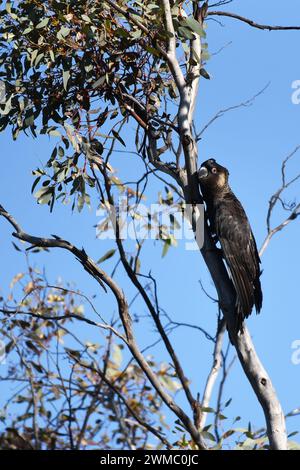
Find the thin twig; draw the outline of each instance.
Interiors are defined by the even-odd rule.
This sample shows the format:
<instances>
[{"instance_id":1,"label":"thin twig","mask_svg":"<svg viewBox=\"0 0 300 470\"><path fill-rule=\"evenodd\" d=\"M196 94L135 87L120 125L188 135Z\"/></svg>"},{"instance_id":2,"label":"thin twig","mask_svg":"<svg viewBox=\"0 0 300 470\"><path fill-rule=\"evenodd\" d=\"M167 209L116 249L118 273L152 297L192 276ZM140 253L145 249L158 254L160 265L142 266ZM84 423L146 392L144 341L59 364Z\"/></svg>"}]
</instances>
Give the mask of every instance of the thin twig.
<instances>
[{"instance_id":1,"label":"thin twig","mask_svg":"<svg viewBox=\"0 0 300 470\"><path fill-rule=\"evenodd\" d=\"M271 82L268 82L262 89L250 98L236 105L233 105L226 108L220 110L213 116L196 136L196 141L199 141L206 130L218 119L222 117L228 112L244 107L248 107L252 105L256 98L263 94L265 91L269 86Z\"/></svg>"}]
</instances>

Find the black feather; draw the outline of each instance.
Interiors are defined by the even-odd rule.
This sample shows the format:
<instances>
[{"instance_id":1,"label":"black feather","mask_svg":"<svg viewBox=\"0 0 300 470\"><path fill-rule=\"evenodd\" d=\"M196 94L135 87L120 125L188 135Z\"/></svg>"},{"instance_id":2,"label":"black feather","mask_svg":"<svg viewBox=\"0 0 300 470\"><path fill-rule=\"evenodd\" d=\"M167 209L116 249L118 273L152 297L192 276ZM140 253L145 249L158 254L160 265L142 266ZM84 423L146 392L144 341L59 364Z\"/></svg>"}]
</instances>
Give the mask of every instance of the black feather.
<instances>
[{"instance_id":1,"label":"black feather","mask_svg":"<svg viewBox=\"0 0 300 470\"><path fill-rule=\"evenodd\" d=\"M232 279L236 294L237 331L242 331L244 319L250 315L254 305L258 314L262 306L262 293L260 281L261 270L260 269L260 261L256 243L246 214L241 204L232 191L228 184L228 170L215 162L212 158L206 162L201 166L207 168L208 172L206 176L200 178L200 184L204 199L206 203L212 232L215 233L221 245L223 255Z\"/></svg>"}]
</instances>

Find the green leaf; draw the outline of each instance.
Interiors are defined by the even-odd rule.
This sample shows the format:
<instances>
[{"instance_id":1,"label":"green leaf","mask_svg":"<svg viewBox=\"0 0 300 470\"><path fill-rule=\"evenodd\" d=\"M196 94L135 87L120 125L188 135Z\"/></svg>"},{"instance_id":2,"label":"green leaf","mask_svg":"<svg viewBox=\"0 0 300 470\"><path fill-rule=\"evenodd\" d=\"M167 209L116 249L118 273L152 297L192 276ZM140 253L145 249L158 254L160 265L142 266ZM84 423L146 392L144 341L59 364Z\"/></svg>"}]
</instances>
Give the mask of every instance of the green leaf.
<instances>
[{"instance_id":1,"label":"green leaf","mask_svg":"<svg viewBox=\"0 0 300 470\"><path fill-rule=\"evenodd\" d=\"M32 52L31 57L31 65L32 67L38 54L38 49L36 49Z\"/></svg>"},{"instance_id":2,"label":"green leaf","mask_svg":"<svg viewBox=\"0 0 300 470\"><path fill-rule=\"evenodd\" d=\"M139 39L141 37L142 33L143 32L139 29L138 29L134 31L131 31L130 36L134 39Z\"/></svg>"},{"instance_id":3,"label":"green leaf","mask_svg":"<svg viewBox=\"0 0 300 470\"><path fill-rule=\"evenodd\" d=\"M24 35L28 34L34 29L32 28L34 27L30 26L26 28L23 32Z\"/></svg>"},{"instance_id":4,"label":"green leaf","mask_svg":"<svg viewBox=\"0 0 300 470\"><path fill-rule=\"evenodd\" d=\"M187 26L193 31L201 37L204 38L206 37L206 33L205 32L197 20L193 18L186 18L184 21L185 25Z\"/></svg>"},{"instance_id":5,"label":"green leaf","mask_svg":"<svg viewBox=\"0 0 300 470\"><path fill-rule=\"evenodd\" d=\"M52 198L53 196L53 188L49 188L45 187L47 188L42 188L36 192L34 196L37 200L38 204L48 204Z\"/></svg>"},{"instance_id":6,"label":"green leaf","mask_svg":"<svg viewBox=\"0 0 300 470\"><path fill-rule=\"evenodd\" d=\"M59 146L58 149L58 154L61 159L64 155L64 151L63 147Z\"/></svg>"},{"instance_id":7,"label":"green leaf","mask_svg":"<svg viewBox=\"0 0 300 470\"><path fill-rule=\"evenodd\" d=\"M33 109L29 109L31 110L27 111L25 120L24 121L24 127L29 127L33 125L34 123L34 116Z\"/></svg>"},{"instance_id":8,"label":"green leaf","mask_svg":"<svg viewBox=\"0 0 300 470\"><path fill-rule=\"evenodd\" d=\"M11 13L12 2L11 1L7 1L5 7L6 11L9 13Z\"/></svg>"},{"instance_id":9,"label":"green leaf","mask_svg":"<svg viewBox=\"0 0 300 470\"><path fill-rule=\"evenodd\" d=\"M192 40L194 37L193 33L187 28L183 27L179 27L178 29L178 33L181 34L179 35L187 39Z\"/></svg>"},{"instance_id":10,"label":"green leaf","mask_svg":"<svg viewBox=\"0 0 300 470\"><path fill-rule=\"evenodd\" d=\"M171 240L169 239L165 240L163 240L164 244L164 245L162 253L162 257L165 257L171 245Z\"/></svg>"},{"instance_id":11,"label":"green leaf","mask_svg":"<svg viewBox=\"0 0 300 470\"><path fill-rule=\"evenodd\" d=\"M178 381L177 381L173 379L167 375L164 375L160 377L160 379L168 390L171 392L177 392L180 388L181 390L181 386Z\"/></svg>"},{"instance_id":12,"label":"green leaf","mask_svg":"<svg viewBox=\"0 0 300 470\"><path fill-rule=\"evenodd\" d=\"M297 408L293 410L286 415L286 417L290 417L295 416L300 414L300 408Z\"/></svg>"},{"instance_id":13,"label":"green leaf","mask_svg":"<svg viewBox=\"0 0 300 470\"><path fill-rule=\"evenodd\" d=\"M124 141L120 136L118 132L114 130L112 130L112 133L117 140L125 147L126 147L126 145Z\"/></svg>"},{"instance_id":14,"label":"green leaf","mask_svg":"<svg viewBox=\"0 0 300 470\"><path fill-rule=\"evenodd\" d=\"M228 418L224 415L220 413L218 415L219 420L224 420Z\"/></svg>"},{"instance_id":15,"label":"green leaf","mask_svg":"<svg viewBox=\"0 0 300 470\"><path fill-rule=\"evenodd\" d=\"M57 38L61 40L65 38L69 35L71 31L69 27L64 26L58 31L57 36Z\"/></svg>"},{"instance_id":16,"label":"green leaf","mask_svg":"<svg viewBox=\"0 0 300 470\"><path fill-rule=\"evenodd\" d=\"M80 17L87 23L91 23L91 21L90 17L84 14Z\"/></svg>"},{"instance_id":17,"label":"green leaf","mask_svg":"<svg viewBox=\"0 0 300 470\"><path fill-rule=\"evenodd\" d=\"M210 59L211 57L211 56L208 51L204 50L203 49L201 56L203 61L206 61Z\"/></svg>"},{"instance_id":18,"label":"green leaf","mask_svg":"<svg viewBox=\"0 0 300 470\"><path fill-rule=\"evenodd\" d=\"M110 120L112 120L117 117L119 112L117 111L119 110L114 110L111 114L110 116Z\"/></svg>"},{"instance_id":19,"label":"green leaf","mask_svg":"<svg viewBox=\"0 0 300 470\"><path fill-rule=\"evenodd\" d=\"M203 68L201 68L200 71L200 75L204 78L209 80L211 78L207 71Z\"/></svg>"},{"instance_id":20,"label":"green leaf","mask_svg":"<svg viewBox=\"0 0 300 470\"><path fill-rule=\"evenodd\" d=\"M118 368L120 368L122 361L122 354L121 349L122 349L120 345L115 344L114 346L113 344L113 351L112 358L115 364Z\"/></svg>"},{"instance_id":21,"label":"green leaf","mask_svg":"<svg viewBox=\"0 0 300 470\"><path fill-rule=\"evenodd\" d=\"M36 29L39 29L44 27L47 26L48 23L50 18L48 17L49 18L45 18L39 23L38 24L36 27Z\"/></svg>"},{"instance_id":22,"label":"green leaf","mask_svg":"<svg viewBox=\"0 0 300 470\"><path fill-rule=\"evenodd\" d=\"M34 190L39 182L41 178L41 176L38 176L35 180L33 184L31 190L31 192L32 194Z\"/></svg>"},{"instance_id":23,"label":"green leaf","mask_svg":"<svg viewBox=\"0 0 300 470\"><path fill-rule=\"evenodd\" d=\"M146 46L145 49L146 51L155 56L160 57L160 52L156 49L155 48L150 46Z\"/></svg>"},{"instance_id":24,"label":"green leaf","mask_svg":"<svg viewBox=\"0 0 300 470\"><path fill-rule=\"evenodd\" d=\"M23 251L13 242L12 243L12 244L16 250L16 251L21 252Z\"/></svg>"},{"instance_id":25,"label":"green leaf","mask_svg":"<svg viewBox=\"0 0 300 470\"><path fill-rule=\"evenodd\" d=\"M58 137L61 137L61 133L56 129L52 129L47 132L50 136Z\"/></svg>"},{"instance_id":26,"label":"green leaf","mask_svg":"<svg viewBox=\"0 0 300 470\"><path fill-rule=\"evenodd\" d=\"M68 168L64 168L60 169L56 172L54 177L57 182L59 183L63 182L66 178L68 172Z\"/></svg>"},{"instance_id":27,"label":"green leaf","mask_svg":"<svg viewBox=\"0 0 300 470\"><path fill-rule=\"evenodd\" d=\"M117 249L112 249L108 251L97 261L97 264L100 264L105 261L109 259L115 254L116 250Z\"/></svg>"},{"instance_id":28,"label":"green leaf","mask_svg":"<svg viewBox=\"0 0 300 470\"><path fill-rule=\"evenodd\" d=\"M43 53L40 53L37 57L35 61L34 65L36 68L41 61L43 59L44 55Z\"/></svg>"},{"instance_id":29,"label":"green leaf","mask_svg":"<svg viewBox=\"0 0 300 470\"><path fill-rule=\"evenodd\" d=\"M235 430L229 430L227 431L222 435L222 439L225 439L229 437L235 433Z\"/></svg>"},{"instance_id":30,"label":"green leaf","mask_svg":"<svg viewBox=\"0 0 300 470\"><path fill-rule=\"evenodd\" d=\"M211 433L206 431L202 431L201 434L201 436L214 442L216 442L216 440L215 436Z\"/></svg>"},{"instance_id":31,"label":"green leaf","mask_svg":"<svg viewBox=\"0 0 300 470\"><path fill-rule=\"evenodd\" d=\"M83 195L79 195L78 198L77 202L77 206L78 212L81 212L83 208L85 203L85 199Z\"/></svg>"},{"instance_id":32,"label":"green leaf","mask_svg":"<svg viewBox=\"0 0 300 470\"><path fill-rule=\"evenodd\" d=\"M148 4L147 7L149 10L160 9L160 6L156 4L152 3L150 4Z\"/></svg>"},{"instance_id":33,"label":"green leaf","mask_svg":"<svg viewBox=\"0 0 300 470\"><path fill-rule=\"evenodd\" d=\"M98 79L94 84L93 82L92 88L95 89L99 87L103 84L104 84L105 80L106 80L106 76L104 75Z\"/></svg>"},{"instance_id":34,"label":"green leaf","mask_svg":"<svg viewBox=\"0 0 300 470\"><path fill-rule=\"evenodd\" d=\"M207 413L215 413L215 410L213 408L209 407L201 407L201 411Z\"/></svg>"},{"instance_id":35,"label":"green leaf","mask_svg":"<svg viewBox=\"0 0 300 470\"><path fill-rule=\"evenodd\" d=\"M225 404L224 406L225 408L229 406L232 401L232 398L230 398Z\"/></svg>"},{"instance_id":36,"label":"green leaf","mask_svg":"<svg viewBox=\"0 0 300 470\"><path fill-rule=\"evenodd\" d=\"M64 70L63 73L63 82L64 88L67 92L67 87L70 76L70 70Z\"/></svg>"},{"instance_id":37,"label":"green leaf","mask_svg":"<svg viewBox=\"0 0 300 470\"><path fill-rule=\"evenodd\" d=\"M140 273L141 263L140 259L138 258L137 258L135 263L136 267L135 269L136 273Z\"/></svg>"}]
</instances>

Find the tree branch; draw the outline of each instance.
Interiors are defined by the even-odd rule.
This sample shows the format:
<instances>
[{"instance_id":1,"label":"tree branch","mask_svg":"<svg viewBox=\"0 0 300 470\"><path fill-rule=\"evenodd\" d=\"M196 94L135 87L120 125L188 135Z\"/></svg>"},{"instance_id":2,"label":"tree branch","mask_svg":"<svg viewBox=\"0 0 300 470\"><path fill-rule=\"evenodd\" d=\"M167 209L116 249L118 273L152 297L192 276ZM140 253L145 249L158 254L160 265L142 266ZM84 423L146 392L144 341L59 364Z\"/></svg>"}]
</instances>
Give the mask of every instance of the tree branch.
<instances>
[{"instance_id":1,"label":"tree branch","mask_svg":"<svg viewBox=\"0 0 300 470\"><path fill-rule=\"evenodd\" d=\"M85 363L84 364L76 360L77 363L86 369L87 368L100 376L102 381L109 387L122 402L128 410L129 412L137 422L141 426L149 431L159 439L169 450L173 447L162 434L156 429L145 421L139 418L139 416L124 397L117 387L112 383L100 369L96 369L90 366Z\"/></svg>"},{"instance_id":2,"label":"tree branch","mask_svg":"<svg viewBox=\"0 0 300 470\"><path fill-rule=\"evenodd\" d=\"M260 24L252 20L237 14L229 12L221 11L209 11L206 15L213 16L222 16L229 17L235 19L236 19L245 23L252 27L262 30L267 30L271 31L276 30L300 30L300 26L276 26Z\"/></svg>"},{"instance_id":3,"label":"tree branch","mask_svg":"<svg viewBox=\"0 0 300 470\"><path fill-rule=\"evenodd\" d=\"M289 216L281 223L274 228L269 231L263 243L261 249L260 247L259 255L262 256L269 244L273 236L277 233L283 229L298 217L300 216L300 202Z\"/></svg>"},{"instance_id":4,"label":"tree branch","mask_svg":"<svg viewBox=\"0 0 300 470\"><path fill-rule=\"evenodd\" d=\"M219 385L217 399L217 403L215 411L215 417L214 422L215 434L218 441L220 441L219 433L218 429L220 413L222 409L222 400L225 383L227 378L229 374L229 372L236 358L236 356L235 355L228 366L227 367L226 362L230 348L230 344L229 343L226 351L224 355L223 353L223 362L222 366L223 372L221 380Z\"/></svg>"},{"instance_id":5,"label":"tree branch","mask_svg":"<svg viewBox=\"0 0 300 470\"><path fill-rule=\"evenodd\" d=\"M104 282L111 290L117 302L118 306L119 315L122 322L126 337L126 343L131 353L144 372L146 376L163 401L176 415L181 421L189 433L199 449L206 449L207 447L199 431L185 412L180 408L169 394L165 390L156 374L153 371L141 352L136 342L132 326L132 320L129 311L128 304L123 291L115 282L115 281L96 265L92 259L88 257L84 250L80 250L69 242L58 237L50 239L32 236L23 231L20 226L10 214L0 205L0 216L2 216L13 226L16 231L13 235L17 238L38 247L49 247L62 248L73 253L83 266L85 270L95 278L102 287Z\"/></svg>"},{"instance_id":6,"label":"tree branch","mask_svg":"<svg viewBox=\"0 0 300 470\"><path fill-rule=\"evenodd\" d=\"M145 27L143 23L137 19L138 14L136 11L135 16L131 16L130 12L123 8L118 5L118 4L111 0L105 0L106 3L110 5L112 9L116 11L125 17L128 21L136 26L147 35L151 34L150 33L149 28Z\"/></svg>"},{"instance_id":7,"label":"tree branch","mask_svg":"<svg viewBox=\"0 0 300 470\"><path fill-rule=\"evenodd\" d=\"M283 160L281 168L281 180L282 180L280 188L271 196L269 203L269 207L267 213L266 223L267 227L267 235L264 241L260 250L260 257L264 252L273 236L299 217L300 213L300 203L296 205L294 204L287 204L282 201L282 193L294 183L300 179L300 173L294 177L287 181L286 174L286 166L289 160L297 153L300 148L299 144L287 157ZM290 211L290 215L282 222L273 228L271 228L271 219L274 209L278 202L280 202L285 210Z\"/></svg>"},{"instance_id":8,"label":"tree branch","mask_svg":"<svg viewBox=\"0 0 300 470\"><path fill-rule=\"evenodd\" d=\"M208 408L210 403L211 397L216 380L220 369L222 364L222 351L223 339L226 329L226 323L224 317L220 322L218 328L214 350L213 355L213 364L207 379L202 400L201 406L204 408ZM203 412L201 417L200 426L202 430L205 425L207 417L207 413Z\"/></svg>"},{"instance_id":9,"label":"tree branch","mask_svg":"<svg viewBox=\"0 0 300 470\"><path fill-rule=\"evenodd\" d=\"M211 275L218 294L219 304L225 318L231 340L235 347L241 364L248 379L263 409L265 415L267 426L267 431L271 449L276 450L285 450L287 447L287 439L284 415L273 385L256 352L250 335L245 325L244 332L236 334L236 309L235 302L236 296L235 291L222 258L216 249L206 220L204 220L204 245L200 245L196 235L196 241L197 241L205 262ZM200 196L198 182L194 177L196 171L197 159L194 141L184 148L185 154L187 172L190 176L189 181L182 181L182 184L185 189L185 199L187 203L202 203L202 197ZM193 210L197 212L197 206L193 205Z\"/></svg>"},{"instance_id":10,"label":"tree branch","mask_svg":"<svg viewBox=\"0 0 300 470\"><path fill-rule=\"evenodd\" d=\"M188 71L188 82L190 90L190 100L189 117L189 121L190 125L192 124L194 111L195 109L198 92L199 83L200 79L200 73L202 62L202 49L201 38L199 34L194 34L194 38L190 42L190 65ZM194 6L194 17L199 23L202 28L203 24L203 20L207 14L208 3L206 2L199 8L196 3Z\"/></svg>"},{"instance_id":11,"label":"tree branch","mask_svg":"<svg viewBox=\"0 0 300 470\"><path fill-rule=\"evenodd\" d=\"M219 110L205 125L201 130L200 132L196 134L196 141L198 142L202 137L202 136L207 129L218 119L222 117L228 112L244 107L248 107L252 105L256 99L258 97L265 92L265 91L269 86L271 82L268 82L262 89L250 98L238 104L230 106L226 108Z\"/></svg>"},{"instance_id":12,"label":"tree branch","mask_svg":"<svg viewBox=\"0 0 300 470\"><path fill-rule=\"evenodd\" d=\"M169 0L162 0L161 2L163 7L165 22L166 29L169 34L169 39L167 43L167 47L168 49L167 54L167 58L170 69L181 97L184 91L185 87L185 79L176 56L176 39L174 27L172 17L170 4Z\"/></svg>"},{"instance_id":13,"label":"tree branch","mask_svg":"<svg viewBox=\"0 0 300 470\"><path fill-rule=\"evenodd\" d=\"M118 220L116 220L115 227L115 232L116 242L119 252L121 261L126 272L129 278L140 294L144 301L153 319L157 329L173 362L178 378L180 381L188 401L190 403L192 410L195 408L196 402L191 392L181 364L159 318L159 311L156 310L142 285L139 280L134 270L128 261L126 255L120 235L120 230ZM110 182L104 170L103 174L105 179L105 185L109 203L114 208L114 200L111 193Z\"/></svg>"},{"instance_id":14,"label":"tree branch","mask_svg":"<svg viewBox=\"0 0 300 470\"><path fill-rule=\"evenodd\" d=\"M0 308L0 312L5 314L9 316L16 315L28 315L34 318L55 321L74 319L102 329L108 330L116 335L120 339L126 343L127 343L126 338L119 332L115 328L108 324L99 323L84 317L77 314L73 314L69 313L66 315L47 315L34 312L30 311L23 311L16 309L12 310L5 308Z\"/></svg>"}]
</instances>

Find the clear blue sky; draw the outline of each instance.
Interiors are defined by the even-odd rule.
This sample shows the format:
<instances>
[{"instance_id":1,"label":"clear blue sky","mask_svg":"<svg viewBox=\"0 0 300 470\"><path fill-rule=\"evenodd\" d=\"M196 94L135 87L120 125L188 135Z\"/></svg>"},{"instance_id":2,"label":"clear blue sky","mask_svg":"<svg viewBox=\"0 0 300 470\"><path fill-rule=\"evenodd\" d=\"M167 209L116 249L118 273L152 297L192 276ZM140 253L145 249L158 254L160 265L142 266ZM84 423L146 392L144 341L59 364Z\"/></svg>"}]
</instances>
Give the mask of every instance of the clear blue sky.
<instances>
[{"instance_id":1,"label":"clear blue sky","mask_svg":"<svg viewBox=\"0 0 300 470\"><path fill-rule=\"evenodd\" d=\"M202 80L196 116L196 123L198 130L219 110L239 103L251 97L271 81L270 85L251 107L238 109L227 114L212 125L204 135L199 147L200 162L212 156L229 168L232 188L245 207L260 247L266 233L265 219L269 198L280 185L280 169L282 160L300 141L300 105L291 104L292 82L300 78L299 54L300 32L274 32L260 31L234 20L221 18L224 28L212 21L208 21L208 40L210 53L231 42L220 54L213 56L206 66L212 77L210 81ZM285 412L300 406L300 366L293 365L291 343L300 337L300 313L298 296L300 255L299 250L300 221L296 221L273 239L262 259L264 303L260 317L253 314L248 323L258 352L274 383ZM57 204L52 215L46 207L37 205L30 192L32 182L31 169L46 161L54 144L45 138L34 140L23 136L13 144L9 132L0 136L2 157L0 201L30 233L45 235L55 233L85 247L89 254L97 259L108 249L108 245L96 240L94 225L97 221L94 210L71 214L70 207ZM161 259L161 245L149 242L143 260L145 272L150 268L159 281L160 304L170 313L174 320L198 324L214 333L216 308L201 291L198 282L200 278L206 289L214 296L214 289L199 253L185 251L183 247L171 250L165 259ZM180 329L172 334L175 348L182 360L187 376L191 378L193 391L202 393L206 376L211 365L211 344L198 333L192 330ZM258 22L273 24L300 24L300 5L298 0L274 1L244 0L234 2L224 8L254 19ZM259 405L237 360L226 385L224 399L234 398L226 415L242 417L241 426L249 421L258 426L264 425L264 419ZM54 252L35 256L34 261L40 266L45 265L50 279L54 282L58 276L75 282L87 296L97 293L97 286L68 253ZM15 273L24 269L24 259L11 245L10 228L5 221L0 221L0 291L7 292L9 282ZM150 320L145 319L145 324L136 327L140 345L144 346L151 342L153 330ZM127 174L136 163L131 155L123 155L120 175ZM291 176L300 171L300 151L294 158L288 170ZM300 430L300 416L288 420L288 431ZM287 201L299 199L299 183L287 195ZM102 313L108 304L101 293L96 301ZM156 360L166 360L167 356L158 348L155 353ZM135 307L140 313L146 309L140 302ZM120 274L117 280L127 286L124 276ZM278 222L285 214L278 212Z\"/></svg>"}]
</instances>

